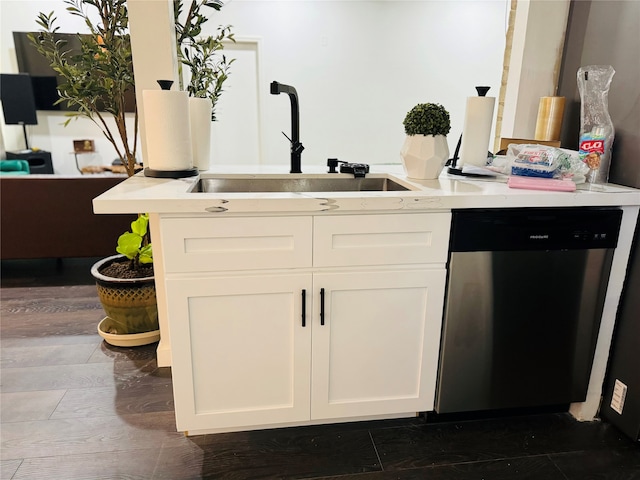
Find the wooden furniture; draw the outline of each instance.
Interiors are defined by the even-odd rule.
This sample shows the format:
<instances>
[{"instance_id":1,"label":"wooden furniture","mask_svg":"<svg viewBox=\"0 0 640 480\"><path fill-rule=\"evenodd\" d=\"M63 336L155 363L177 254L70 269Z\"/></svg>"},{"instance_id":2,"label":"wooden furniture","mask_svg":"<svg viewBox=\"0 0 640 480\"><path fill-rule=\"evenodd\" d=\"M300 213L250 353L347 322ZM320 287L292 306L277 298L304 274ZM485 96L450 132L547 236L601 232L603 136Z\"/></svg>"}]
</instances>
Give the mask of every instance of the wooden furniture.
<instances>
[{"instance_id":1,"label":"wooden furniture","mask_svg":"<svg viewBox=\"0 0 640 480\"><path fill-rule=\"evenodd\" d=\"M0 230L1 234L0 249L1 259L18 259L109 256L114 254L118 236L129 229L131 221L135 219L135 215L97 215L93 213L92 199L124 180L127 176L94 176L25 175L21 176L3 176L0 182Z\"/></svg>"}]
</instances>

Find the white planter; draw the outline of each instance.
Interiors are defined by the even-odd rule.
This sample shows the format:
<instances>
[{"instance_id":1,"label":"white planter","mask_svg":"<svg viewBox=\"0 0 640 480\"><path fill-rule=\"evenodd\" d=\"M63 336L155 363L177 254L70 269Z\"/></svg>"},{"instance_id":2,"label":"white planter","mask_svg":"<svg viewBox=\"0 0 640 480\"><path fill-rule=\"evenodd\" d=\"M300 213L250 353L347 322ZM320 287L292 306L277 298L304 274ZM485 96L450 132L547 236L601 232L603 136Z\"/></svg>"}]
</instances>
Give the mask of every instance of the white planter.
<instances>
[{"instance_id":1,"label":"white planter","mask_svg":"<svg viewBox=\"0 0 640 480\"><path fill-rule=\"evenodd\" d=\"M407 135L400 153L403 161L403 165L406 173L409 178L418 179L436 179L441 172L449 156L449 151L446 136L442 135L433 136L431 135Z\"/></svg>"},{"instance_id":2,"label":"white planter","mask_svg":"<svg viewBox=\"0 0 640 480\"><path fill-rule=\"evenodd\" d=\"M211 122L212 107L211 100L207 98L201 98L189 97L189 106L193 160L193 166L201 170L208 170L210 165L211 145Z\"/></svg>"}]
</instances>

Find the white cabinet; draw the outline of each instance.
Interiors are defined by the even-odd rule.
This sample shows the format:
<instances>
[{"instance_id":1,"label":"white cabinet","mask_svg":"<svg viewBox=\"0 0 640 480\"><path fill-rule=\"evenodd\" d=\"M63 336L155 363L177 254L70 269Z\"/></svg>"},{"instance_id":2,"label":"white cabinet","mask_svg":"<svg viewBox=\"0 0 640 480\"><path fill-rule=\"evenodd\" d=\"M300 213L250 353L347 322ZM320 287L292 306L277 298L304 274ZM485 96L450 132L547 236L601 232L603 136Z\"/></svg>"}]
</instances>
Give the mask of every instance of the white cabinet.
<instances>
[{"instance_id":1,"label":"white cabinet","mask_svg":"<svg viewBox=\"0 0 640 480\"><path fill-rule=\"evenodd\" d=\"M444 289L450 214L438 214L413 214L190 219L168 218L161 222L162 240L167 258L166 288L173 363L172 369L178 430L195 432L222 431L405 414L433 408Z\"/></svg>"},{"instance_id":2,"label":"white cabinet","mask_svg":"<svg viewBox=\"0 0 640 480\"><path fill-rule=\"evenodd\" d=\"M324 291L314 299L314 314L312 349L311 419L322 419L365 416L432 410L435 388L445 276L445 269L420 269L405 271L370 271L366 273L319 273L314 275L314 292Z\"/></svg>"},{"instance_id":3,"label":"white cabinet","mask_svg":"<svg viewBox=\"0 0 640 480\"><path fill-rule=\"evenodd\" d=\"M310 395L309 370L311 350L311 327L302 327L302 291L309 292L312 286L310 274L278 275L196 278L167 278L167 298L169 309L173 361L172 370L177 427L180 431L191 430L248 427L270 423L282 423L308 420Z\"/></svg>"}]
</instances>

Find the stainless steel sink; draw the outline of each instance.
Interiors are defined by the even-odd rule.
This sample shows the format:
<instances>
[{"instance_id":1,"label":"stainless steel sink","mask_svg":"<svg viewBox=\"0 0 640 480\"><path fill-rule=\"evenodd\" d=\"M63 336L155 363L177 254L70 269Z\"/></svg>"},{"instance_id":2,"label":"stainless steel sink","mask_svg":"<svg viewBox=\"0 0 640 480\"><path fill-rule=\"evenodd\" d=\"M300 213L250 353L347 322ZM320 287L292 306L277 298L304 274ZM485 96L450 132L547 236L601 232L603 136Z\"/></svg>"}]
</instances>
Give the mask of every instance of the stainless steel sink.
<instances>
[{"instance_id":1,"label":"stainless steel sink","mask_svg":"<svg viewBox=\"0 0 640 480\"><path fill-rule=\"evenodd\" d=\"M410 189L386 177L366 177L362 178L327 176L323 177L258 177L253 176L238 178L227 177L217 178L202 178L194 192L206 192L210 193L223 192L227 193L234 192L238 193L249 192L257 193L262 192L337 192L360 191L406 191Z\"/></svg>"}]
</instances>

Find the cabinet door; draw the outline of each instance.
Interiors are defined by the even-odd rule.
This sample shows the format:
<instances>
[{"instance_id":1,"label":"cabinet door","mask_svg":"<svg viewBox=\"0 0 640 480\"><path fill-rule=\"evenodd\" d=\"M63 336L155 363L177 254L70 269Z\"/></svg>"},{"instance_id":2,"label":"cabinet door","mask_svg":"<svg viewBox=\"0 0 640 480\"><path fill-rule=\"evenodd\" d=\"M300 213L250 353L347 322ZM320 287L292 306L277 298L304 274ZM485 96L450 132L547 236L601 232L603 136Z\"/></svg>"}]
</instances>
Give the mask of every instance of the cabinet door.
<instances>
[{"instance_id":1,"label":"cabinet door","mask_svg":"<svg viewBox=\"0 0 640 480\"><path fill-rule=\"evenodd\" d=\"M415 412L433 409L434 402L445 279L445 269L423 269L399 271L373 271L353 273L314 274L314 304L312 362L312 419L321 419ZM324 326L320 319L322 303L320 289L324 289Z\"/></svg>"},{"instance_id":2,"label":"cabinet door","mask_svg":"<svg viewBox=\"0 0 640 480\"><path fill-rule=\"evenodd\" d=\"M309 419L311 325L307 319L306 327L302 325L302 291L310 294L311 274L230 277L172 278L167 280L169 323L172 338L174 395L178 431L197 430L264 425ZM310 302L305 303L310 313Z\"/></svg>"}]
</instances>

